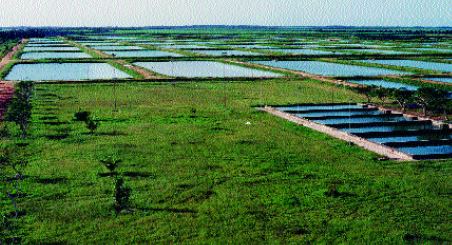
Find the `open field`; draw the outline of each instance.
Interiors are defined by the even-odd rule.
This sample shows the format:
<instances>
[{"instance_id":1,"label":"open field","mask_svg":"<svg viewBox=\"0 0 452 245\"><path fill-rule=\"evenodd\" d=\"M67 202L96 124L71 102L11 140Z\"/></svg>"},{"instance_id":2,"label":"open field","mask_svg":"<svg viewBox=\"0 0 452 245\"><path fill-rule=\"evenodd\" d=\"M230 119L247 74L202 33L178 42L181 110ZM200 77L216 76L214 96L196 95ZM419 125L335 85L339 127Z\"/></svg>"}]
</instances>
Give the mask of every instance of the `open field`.
<instances>
[{"instance_id":1,"label":"open field","mask_svg":"<svg viewBox=\"0 0 452 245\"><path fill-rule=\"evenodd\" d=\"M349 143L257 110L258 105L293 105L307 103L363 103L369 99L359 89L366 86L352 80L372 81L381 86L407 87L415 91L420 88L441 89L448 97L452 91L450 76L451 42L449 28L411 35L412 29L388 30L383 34L378 30L329 30L230 29L217 27L209 29L114 30L98 33L85 29L42 39L30 38L25 46L33 47L33 51L20 50L0 73L0 79L12 80L33 81L31 121L27 139L20 139L20 127L6 119L0 126L0 150L14 149L13 156L27 163L22 169L23 179L15 181L13 168L1 168L0 219L0 242L47 243L164 243L399 243L413 242L450 243L452 235L451 216L452 160L394 161ZM121 160L117 171L131 190L130 205L116 215L114 211L115 179L101 162L112 158ZM395 92L376 87L386 95L373 95L370 102L398 110L400 106L390 94ZM367 60L411 60L428 62L424 68L376 63ZM90 111L92 122L98 127L90 132L84 122L74 120L76 112ZM432 111L428 116L449 120L452 111ZM413 100L406 112L420 115L423 111ZM84 58L67 58L69 52L89 55ZM431 41L433 48L447 51L413 50L429 47ZM18 186L19 190L13 199L8 191ZM11 202L17 201L18 218L14 218L15 209ZM290 49L303 50L292 55ZM374 48L383 52L373 54Z\"/></svg>"}]
</instances>

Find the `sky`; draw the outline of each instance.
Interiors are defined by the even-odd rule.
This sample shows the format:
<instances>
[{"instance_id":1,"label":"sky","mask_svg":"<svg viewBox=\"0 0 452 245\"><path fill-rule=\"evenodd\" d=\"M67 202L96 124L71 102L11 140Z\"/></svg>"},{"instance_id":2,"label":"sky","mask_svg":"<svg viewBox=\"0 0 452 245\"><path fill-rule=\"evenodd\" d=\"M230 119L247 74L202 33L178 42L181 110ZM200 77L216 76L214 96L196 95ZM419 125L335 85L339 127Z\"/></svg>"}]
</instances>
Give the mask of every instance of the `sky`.
<instances>
[{"instance_id":1,"label":"sky","mask_svg":"<svg viewBox=\"0 0 452 245\"><path fill-rule=\"evenodd\" d=\"M452 0L0 0L0 27L23 26L170 26L193 25L255 25L278 26L323 26L327 25L382 26L452 26Z\"/></svg>"}]
</instances>

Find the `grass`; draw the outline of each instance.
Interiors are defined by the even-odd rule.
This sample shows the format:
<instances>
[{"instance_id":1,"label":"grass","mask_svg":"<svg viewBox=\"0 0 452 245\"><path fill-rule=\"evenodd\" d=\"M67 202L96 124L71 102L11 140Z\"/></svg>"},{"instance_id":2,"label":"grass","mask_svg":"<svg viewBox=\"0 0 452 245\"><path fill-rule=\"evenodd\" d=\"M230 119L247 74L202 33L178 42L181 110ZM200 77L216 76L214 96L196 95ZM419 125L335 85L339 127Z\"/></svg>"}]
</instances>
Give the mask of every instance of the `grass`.
<instances>
[{"instance_id":1,"label":"grass","mask_svg":"<svg viewBox=\"0 0 452 245\"><path fill-rule=\"evenodd\" d=\"M34 100L32 135L28 149L30 156L24 186L27 196L19 200L19 207L27 212L20 220L18 233L23 235L22 243L62 243L76 241L80 243L102 243L109 240L118 243L226 243L263 243L399 243L416 241L435 242L451 242L450 209L451 161L379 162L375 154L322 134L255 110L251 107L260 104L281 104L311 102L331 102L364 101L365 99L347 89L311 80L257 82L156 84L144 83L121 83L116 86L119 110L113 114L113 89L111 84L37 85ZM123 161L118 170L126 175L126 184L132 188L133 212L115 217L112 212L113 180L98 175L107 171L98 161L111 154L118 155ZM94 135L90 135L82 123L72 121L73 114L80 109L91 111L101 126ZM14 143L12 139L1 140L2 147ZM0 205L10 208L9 201L3 198Z\"/></svg>"}]
</instances>

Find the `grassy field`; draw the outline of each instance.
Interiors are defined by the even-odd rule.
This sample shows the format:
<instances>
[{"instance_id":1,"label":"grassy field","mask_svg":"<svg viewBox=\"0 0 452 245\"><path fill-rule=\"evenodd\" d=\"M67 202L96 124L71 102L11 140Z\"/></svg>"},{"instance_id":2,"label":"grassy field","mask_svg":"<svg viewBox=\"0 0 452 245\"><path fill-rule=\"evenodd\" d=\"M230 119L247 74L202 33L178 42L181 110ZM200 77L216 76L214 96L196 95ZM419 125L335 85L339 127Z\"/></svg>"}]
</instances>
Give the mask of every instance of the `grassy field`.
<instances>
[{"instance_id":1,"label":"grassy field","mask_svg":"<svg viewBox=\"0 0 452 245\"><path fill-rule=\"evenodd\" d=\"M25 213L17 222L17 229L11 232L21 235L23 243L99 243L112 240L119 244L132 242L243 243L278 242L307 243L400 243L408 241L451 242L450 214L451 161L411 162L378 161L377 155L322 134L255 110L252 106L263 104L285 104L289 103L362 101L366 100L347 89L311 80L280 81L221 83L180 83L172 85L153 83L126 83L117 85L118 111L113 111L113 84L35 85L33 121L27 152L29 161L23 186L27 195L19 200L19 206ZM113 179L101 175L107 171L98 161L112 154L122 159L120 170L132 192L132 210L116 217L112 211L113 195ZM92 136L81 122L73 122L73 114L81 109L90 111L101 124L96 133ZM3 214L12 211L9 199L2 197ZM14 143L12 137L1 141L1 147ZM11 131L17 130L10 124Z\"/></svg>"}]
</instances>

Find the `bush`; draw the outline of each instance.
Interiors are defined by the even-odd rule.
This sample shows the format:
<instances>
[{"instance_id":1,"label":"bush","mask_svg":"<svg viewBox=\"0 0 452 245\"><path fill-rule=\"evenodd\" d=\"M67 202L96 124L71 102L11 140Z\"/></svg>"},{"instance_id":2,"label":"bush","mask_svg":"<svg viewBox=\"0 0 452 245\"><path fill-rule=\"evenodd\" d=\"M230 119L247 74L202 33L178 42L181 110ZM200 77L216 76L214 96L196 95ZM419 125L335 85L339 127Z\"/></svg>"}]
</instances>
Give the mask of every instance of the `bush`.
<instances>
[{"instance_id":1,"label":"bush","mask_svg":"<svg viewBox=\"0 0 452 245\"><path fill-rule=\"evenodd\" d=\"M89 120L90 118L90 114L92 114L88 111L81 111L74 113L74 120L76 121L85 122Z\"/></svg>"},{"instance_id":2,"label":"bush","mask_svg":"<svg viewBox=\"0 0 452 245\"><path fill-rule=\"evenodd\" d=\"M124 185L124 181L123 178L117 178L115 184L115 200L114 207L116 214L118 214L123 210L129 207L129 201L131 193L131 189L128 187Z\"/></svg>"}]
</instances>

